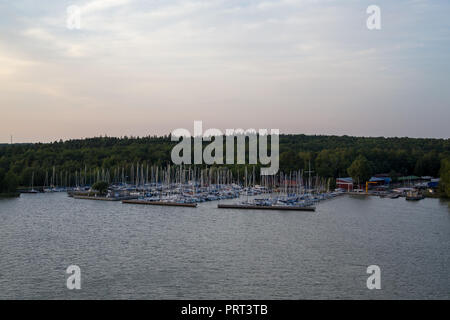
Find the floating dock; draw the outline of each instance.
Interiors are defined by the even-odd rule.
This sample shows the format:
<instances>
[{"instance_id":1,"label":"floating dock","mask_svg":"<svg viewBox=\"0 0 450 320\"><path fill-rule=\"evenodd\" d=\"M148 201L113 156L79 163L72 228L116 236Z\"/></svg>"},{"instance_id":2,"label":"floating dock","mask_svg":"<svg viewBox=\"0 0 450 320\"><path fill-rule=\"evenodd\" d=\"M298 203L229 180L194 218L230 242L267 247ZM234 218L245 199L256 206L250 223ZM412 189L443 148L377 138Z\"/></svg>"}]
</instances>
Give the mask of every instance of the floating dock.
<instances>
[{"instance_id":1,"label":"floating dock","mask_svg":"<svg viewBox=\"0 0 450 320\"><path fill-rule=\"evenodd\" d=\"M138 198L134 196L126 197L105 197L97 196L99 197L92 196L74 195L73 194L73 198L76 199L92 200L105 201L120 201L136 199Z\"/></svg>"},{"instance_id":2,"label":"floating dock","mask_svg":"<svg viewBox=\"0 0 450 320\"><path fill-rule=\"evenodd\" d=\"M244 205L238 204L218 204L218 208L235 209L246 209L267 210L279 210L300 211L315 211L315 207L309 206L304 207L298 206L272 206L248 205L242 204Z\"/></svg>"},{"instance_id":3,"label":"floating dock","mask_svg":"<svg viewBox=\"0 0 450 320\"><path fill-rule=\"evenodd\" d=\"M123 200L122 203L127 204L131 204L150 205L167 206L186 207L190 207L194 208L197 207L197 203L179 203L175 202L155 201L135 200Z\"/></svg>"},{"instance_id":4,"label":"floating dock","mask_svg":"<svg viewBox=\"0 0 450 320\"><path fill-rule=\"evenodd\" d=\"M363 192L355 192L352 191L344 193L348 195L363 196L376 196L376 194Z\"/></svg>"}]
</instances>

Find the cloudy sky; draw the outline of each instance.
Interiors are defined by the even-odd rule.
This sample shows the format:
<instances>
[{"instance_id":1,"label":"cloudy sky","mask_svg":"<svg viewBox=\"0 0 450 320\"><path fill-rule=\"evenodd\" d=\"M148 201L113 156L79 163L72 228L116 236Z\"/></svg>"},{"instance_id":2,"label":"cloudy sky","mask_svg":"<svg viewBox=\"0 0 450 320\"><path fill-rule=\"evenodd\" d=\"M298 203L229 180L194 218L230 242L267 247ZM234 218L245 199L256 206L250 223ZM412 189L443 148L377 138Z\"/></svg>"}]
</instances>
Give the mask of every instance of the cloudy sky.
<instances>
[{"instance_id":1,"label":"cloudy sky","mask_svg":"<svg viewBox=\"0 0 450 320\"><path fill-rule=\"evenodd\" d=\"M450 137L450 2L446 0L359 0L209 0L205 1L139 0L89 0L73 1L25 0L5 1L0 1L0 142L8 142L12 133L15 142L34 141L47 141L105 135L109 136L166 134L177 128L193 129L193 120L203 120L203 128L278 128L285 133L328 134L370 136ZM381 30L368 30L366 8L374 3L381 8ZM81 11L81 29L67 29L67 6L76 5Z\"/></svg>"}]
</instances>

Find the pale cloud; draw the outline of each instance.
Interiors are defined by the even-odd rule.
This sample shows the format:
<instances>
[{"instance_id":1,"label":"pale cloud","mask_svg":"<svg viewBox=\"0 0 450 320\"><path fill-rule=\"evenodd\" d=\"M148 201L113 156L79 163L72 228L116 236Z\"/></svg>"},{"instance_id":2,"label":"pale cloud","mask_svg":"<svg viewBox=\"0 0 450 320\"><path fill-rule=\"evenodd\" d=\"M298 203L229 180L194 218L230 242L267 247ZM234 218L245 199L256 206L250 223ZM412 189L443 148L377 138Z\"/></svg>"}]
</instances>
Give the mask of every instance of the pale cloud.
<instances>
[{"instance_id":1,"label":"pale cloud","mask_svg":"<svg viewBox=\"0 0 450 320\"><path fill-rule=\"evenodd\" d=\"M289 7L296 6L300 6L304 5L308 3L317 3L320 1L308 0L280 0L276 1L265 1L259 2L254 6L258 9L263 10L270 10L276 8Z\"/></svg>"},{"instance_id":2,"label":"pale cloud","mask_svg":"<svg viewBox=\"0 0 450 320\"><path fill-rule=\"evenodd\" d=\"M97 12L108 9L129 4L132 0L95 0L90 2L89 2L81 6L80 5L80 9L83 14L87 14Z\"/></svg>"},{"instance_id":3,"label":"pale cloud","mask_svg":"<svg viewBox=\"0 0 450 320\"><path fill-rule=\"evenodd\" d=\"M27 68L31 66L36 65L36 62L32 60L19 58L13 55L7 53L0 48L0 66L1 64L0 72L0 76L12 76L18 72L22 71L27 70Z\"/></svg>"},{"instance_id":4,"label":"pale cloud","mask_svg":"<svg viewBox=\"0 0 450 320\"><path fill-rule=\"evenodd\" d=\"M165 134L174 128L188 125L195 119L203 119L212 127L277 127L288 132L393 135L414 135L414 128L406 125L395 128L366 123L372 121L383 121L384 117L402 117L407 107L417 110L407 115L428 120L429 135L444 136L447 131L441 123L444 116L432 121L419 106L426 96L434 95L433 104L428 109L442 110L449 118L448 104L449 94L441 89L448 81L449 63L443 58L449 49L449 29L447 20L440 20L449 4L439 0L429 5L423 1L404 0L396 2L380 0L383 16L383 31L371 32L365 28L366 8L371 2L319 0L242 1L230 0L194 1L95 0L91 1L69 1L53 6L44 4L39 14L19 18L0 34L0 79L8 84L0 94L0 105L7 102L23 115L29 101L62 123L70 122L70 116L80 122L84 114L94 114L98 122L83 128L83 134ZM78 5L82 13L82 30L67 30L65 5ZM16 124L29 137L46 126L44 119L31 130ZM337 123L332 119L338 119L341 127L323 126L324 123ZM11 119L20 118L13 108L8 111ZM69 136L78 136L74 128Z\"/></svg>"},{"instance_id":5,"label":"pale cloud","mask_svg":"<svg viewBox=\"0 0 450 320\"><path fill-rule=\"evenodd\" d=\"M147 13L147 18L164 18L183 17L208 8L214 8L218 2L213 0L211 1L192 1L180 2L176 4L160 7Z\"/></svg>"},{"instance_id":6,"label":"pale cloud","mask_svg":"<svg viewBox=\"0 0 450 320\"><path fill-rule=\"evenodd\" d=\"M46 46L55 48L61 51L69 57L80 57L84 56L86 52L86 48L84 45L76 43L67 39L63 37L59 37L49 32L45 29L41 28L32 28L24 31L24 35L35 40L43 42Z\"/></svg>"}]
</instances>

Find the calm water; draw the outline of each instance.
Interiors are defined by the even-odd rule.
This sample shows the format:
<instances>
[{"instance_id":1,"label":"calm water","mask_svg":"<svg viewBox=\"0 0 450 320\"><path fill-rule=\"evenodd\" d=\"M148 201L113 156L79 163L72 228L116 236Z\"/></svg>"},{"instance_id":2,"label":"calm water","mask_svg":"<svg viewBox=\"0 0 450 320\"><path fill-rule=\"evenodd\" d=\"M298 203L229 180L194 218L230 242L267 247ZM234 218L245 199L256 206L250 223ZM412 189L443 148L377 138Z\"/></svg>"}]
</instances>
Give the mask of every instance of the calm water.
<instances>
[{"instance_id":1,"label":"calm water","mask_svg":"<svg viewBox=\"0 0 450 320\"><path fill-rule=\"evenodd\" d=\"M321 203L315 213L307 212L247 211L217 209L217 202L201 204L197 209L128 205L116 203L72 199L63 194L40 194L36 195L22 195L19 199L0 200L0 299L81 299L117 299L134 298L157 299L309 299L324 298L412 299L421 298L450 299L450 211L447 203L434 199L427 199L417 202L408 202L403 199L357 198L345 196ZM82 287L80 291L66 289L66 268L73 264L80 266L82 274ZM366 267L373 264L381 267L381 290L368 290L366 286Z\"/></svg>"}]
</instances>

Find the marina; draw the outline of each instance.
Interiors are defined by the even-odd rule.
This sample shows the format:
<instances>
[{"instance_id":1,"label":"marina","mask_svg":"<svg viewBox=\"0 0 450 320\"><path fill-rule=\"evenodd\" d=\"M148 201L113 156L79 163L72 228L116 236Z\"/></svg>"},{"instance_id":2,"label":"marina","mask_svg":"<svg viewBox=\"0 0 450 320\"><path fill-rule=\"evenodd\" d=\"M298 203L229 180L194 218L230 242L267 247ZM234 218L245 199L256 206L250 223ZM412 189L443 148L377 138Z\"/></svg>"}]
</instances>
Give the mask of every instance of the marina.
<instances>
[{"instance_id":1,"label":"marina","mask_svg":"<svg viewBox=\"0 0 450 320\"><path fill-rule=\"evenodd\" d=\"M58 174L54 167L51 177L46 177L45 182L50 181L49 185L34 188L34 172L31 177L31 188L21 189L22 193L36 194L40 192L50 193L65 192L73 199L121 202L128 204L138 204L196 207L200 202L219 201L218 208L248 209L259 208L278 210L312 211L319 202L344 194L355 196L375 196L388 199L397 199L402 197L409 201L418 201L424 199L423 189L428 187L429 183L421 181L412 186L411 181L418 178L411 177L399 178L404 184L390 186L391 179L384 177L373 177L365 183L365 188L355 188L351 178L336 178L336 189L332 189L330 179L312 176L313 170L299 170L286 173L281 172L272 176L261 176L254 166L232 169L215 167L176 166L163 167L137 163L129 166L128 175L124 167L110 170L80 170L75 173L74 185L70 184L70 179L64 179L68 174ZM239 201L222 206L222 200L245 198ZM99 183L104 183L104 190L99 191L94 188ZM434 182L431 176L426 178Z\"/></svg>"},{"instance_id":2,"label":"marina","mask_svg":"<svg viewBox=\"0 0 450 320\"><path fill-rule=\"evenodd\" d=\"M126 204L139 204L196 207L200 203L212 201L220 201L229 199L246 198L246 201L234 204L233 208L249 209L255 207L277 210L291 210L314 211L314 204L341 194L341 192L331 192L326 190L325 182L316 177L315 184L310 177L304 180L300 171L292 173L266 177L257 177L254 168L250 174L245 167L244 171L242 185L238 177L234 179L231 171L224 169L211 170L207 169L198 171L189 169L185 170L181 167L168 167L163 175L164 179L146 181L141 172L142 184L137 181L135 185L121 183L109 186L105 199L120 200ZM133 199L124 199L124 197L133 197ZM135 174L139 177L139 171ZM88 193L93 191L81 191Z\"/></svg>"},{"instance_id":3,"label":"marina","mask_svg":"<svg viewBox=\"0 0 450 320\"><path fill-rule=\"evenodd\" d=\"M288 172L288 174L280 173L273 176L261 176L256 171L254 166L250 168L245 167L234 172L226 168L204 168L176 166L169 166L165 168L156 166L145 166L137 163L136 168L132 164L129 176L126 176L124 168L114 170L113 178L108 171L98 171L87 179L87 169L83 175L77 171L75 175L75 186L56 186L52 184L48 187L43 187L39 189L47 193L60 192L67 192L68 196L75 199L123 202L127 204L142 204L195 207L200 203L212 201L219 201L243 197L247 199L241 203L236 203L234 207L244 206L249 207L256 206L276 209L301 210L305 207L312 207L319 202L337 196L343 192L330 191L329 180L312 177L310 173L307 177L303 177L303 171ZM100 191L95 189L97 183L104 183L105 189ZM50 182L57 181L58 174L53 172Z\"/></svg>"}]
</instances>

